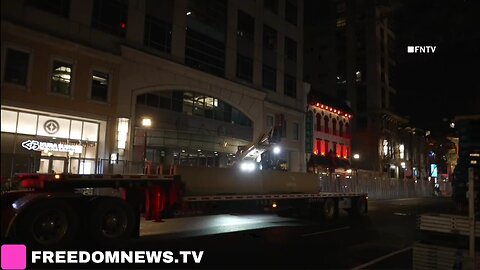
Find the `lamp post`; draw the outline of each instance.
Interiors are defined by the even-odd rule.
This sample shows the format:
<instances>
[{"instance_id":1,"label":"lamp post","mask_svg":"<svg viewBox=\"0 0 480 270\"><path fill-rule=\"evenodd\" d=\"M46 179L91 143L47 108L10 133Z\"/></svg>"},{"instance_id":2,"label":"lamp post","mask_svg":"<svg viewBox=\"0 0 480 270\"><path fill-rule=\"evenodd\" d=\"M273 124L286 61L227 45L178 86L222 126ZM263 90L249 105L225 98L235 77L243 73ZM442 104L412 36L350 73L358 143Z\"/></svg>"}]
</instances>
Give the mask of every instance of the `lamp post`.
<instances>
[{"instance_id":1,"label":"lamp post","mask_svg":"<svg viewBox=\"0 0 480 270\"><path fill-rule=\"evenodd\" d=\"M358 178L358 169L357 167L358 163L357 165L359 158L360 160L360 154L356 153L353 155L354 163L351 164L354 164L353 169L354 167L356 181L356 183L357 181L356 186L358 186L359 179Z\"/></svg>"},{"instance_id":2,"label":"lamp post","mask_svg":"<svg viewBox=\"0 0 480 270\"><path fill-rule=\"evenodd\" d=\"M151 125L152 123L150 118L148 118L144 117L143 119L142 117L142 125L144 128L144 142L143 147L143 163L144 161L143 169L144 173L145 173L147 158L146 154L147 152L147 130Z\"/></svg>"}]
</instances>

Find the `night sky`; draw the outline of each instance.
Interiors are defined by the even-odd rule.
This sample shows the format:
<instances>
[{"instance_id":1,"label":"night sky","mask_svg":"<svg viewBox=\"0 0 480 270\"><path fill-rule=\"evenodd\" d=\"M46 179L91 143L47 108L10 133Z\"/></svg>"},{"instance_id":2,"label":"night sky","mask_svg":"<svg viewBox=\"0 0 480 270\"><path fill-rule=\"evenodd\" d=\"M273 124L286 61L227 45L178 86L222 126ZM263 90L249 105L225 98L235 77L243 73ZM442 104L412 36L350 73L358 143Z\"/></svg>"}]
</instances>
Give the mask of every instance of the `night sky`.
<instances>
[{"instance_id":1,"label":"night sky","mask_svg":"<svg viewBox=\"0 0 480 270\"><path fill-rule=\"evenodd\" d=\"M405 1L389 1L395 3L396 9L392 26L396 35L397 66L396 73L397 82L394 86L397 90L397 101L395 105L395 111L411 120L414 125L421 128L439 130L446 128L448 123L444 121L457 115L474 114L480 114L480 1L446 0L409 0ZM433 45L438 47L434 54L406 54L407 45Z\"/></svg>"}]
</instances>

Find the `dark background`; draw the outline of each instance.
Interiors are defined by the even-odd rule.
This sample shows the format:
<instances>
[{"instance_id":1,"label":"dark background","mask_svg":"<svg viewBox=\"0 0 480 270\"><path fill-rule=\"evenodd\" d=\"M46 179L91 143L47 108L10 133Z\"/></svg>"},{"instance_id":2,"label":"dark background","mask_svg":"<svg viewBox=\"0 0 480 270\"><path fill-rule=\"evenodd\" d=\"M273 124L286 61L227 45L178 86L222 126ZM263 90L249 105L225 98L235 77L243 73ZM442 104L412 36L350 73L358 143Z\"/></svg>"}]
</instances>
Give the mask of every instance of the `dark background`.
<instances>
[{"instance_id":1,"label":"dark background","mask_svg":"<svg viewBox=\"0 0 480 270\"><path fill-rule=\"evenodd\" d=\"M398 92L395 107L398 113L408 118L416 126L427 129L440 130L447 128L449 120L455 116L480 113L480 1L456 0L409 0L405 1L388 1L395 6L392 23L396 38L397 64L396 69L397 83L396 87ZM435 54L406 54L407 45L426 45L437 46Z\"/></svg>"}]
</instances>

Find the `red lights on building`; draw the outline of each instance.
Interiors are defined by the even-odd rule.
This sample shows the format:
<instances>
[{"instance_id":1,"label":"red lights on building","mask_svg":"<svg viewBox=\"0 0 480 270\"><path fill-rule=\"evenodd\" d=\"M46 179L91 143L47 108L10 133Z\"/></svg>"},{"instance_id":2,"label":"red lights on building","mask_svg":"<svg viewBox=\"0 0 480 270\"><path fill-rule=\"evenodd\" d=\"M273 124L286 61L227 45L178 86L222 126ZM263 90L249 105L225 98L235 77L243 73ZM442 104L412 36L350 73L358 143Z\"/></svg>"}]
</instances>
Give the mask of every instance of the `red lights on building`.
<instances>
[{"instance_id":1,"label":"red lights on building","mask_svg":"<svg viewBox=\"0 0 480 270\"><path fill-rule=\"evenodd\" d=\"M125 29L126 27L126 23L125 22L121 22L121 26L120 24L121 28L121 29Z\"/></svg>"},{"instance_id":2,"label":"red lights on building","mask_svg":"<svg viewBox=\"0 0 480 270\"><path fill-rule=\"evenodd\" d=\"M343 114L343 112L341 110L335 109L332 107L322 104L318 103L314 104L316 107L327 110L331 112L335 113L339 115L342 115L347 118L351 119L352 117L353 116L347 113Z\"/></svg>"}]
</instances>

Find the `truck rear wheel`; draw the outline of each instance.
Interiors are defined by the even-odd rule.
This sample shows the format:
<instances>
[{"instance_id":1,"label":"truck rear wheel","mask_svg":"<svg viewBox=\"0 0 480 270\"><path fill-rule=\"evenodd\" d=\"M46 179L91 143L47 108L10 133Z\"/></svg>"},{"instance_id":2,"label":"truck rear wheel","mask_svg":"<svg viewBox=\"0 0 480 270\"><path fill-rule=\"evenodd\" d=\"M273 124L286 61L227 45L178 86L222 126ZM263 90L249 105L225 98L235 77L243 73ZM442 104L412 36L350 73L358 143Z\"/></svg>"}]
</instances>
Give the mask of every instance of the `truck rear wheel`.
<instances>
[{"instance_id":1,"label":"truck rear wheel","mask_svg":"<svg viewBox=\"0 0 480 270\"><path fill-rule=\"evenodd\" d=\"M368 211L367 208L367 201L365 197L360 197L356 199L355 199L350 210L348 211L351 216L358 217L362 217L366 216Z\"/></svg>"},{"instance_id":2,"label":"truck rear wheel","mask_svg":"<svg viewBox=\"0 0 480 270\"><path fill-rule=\"evenodd\" d=\"M327 198L324 202L322 206L322 215L325 220L331 220L335 217L336 213L336 208L335 201L331 198Z\"/></svg>"},{"instance_id":3,"label":"truck rear wheel","mask_svg":"<svg viewBox=\"0 0 480 270\"><path fill-rule=\"evenodd\" d=\"M78 217L76 213L68 203L62 200L54 200L50 201L47 201L35 203L20 216L16 228L16 235L27 244L35 247L46 248L55 248L62 247L71 243L78 231L79 227Z\"/></svg>"},{"instance_id":4,"label":"truck rear wheel","mask_svg":"<svg viewBox=\"0 0 480 270\"><path fill-rule=\"evenodd\" d=\"M108 244L129 238L132 234L134 229L134 222L135 216L132 207L124 201L120 199L109 198L107 199L98 199L94 201L92 211L89 222L89 228L92 238L100 243L104 243Z\"/></svg>"}]
</instances>

